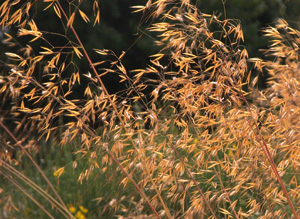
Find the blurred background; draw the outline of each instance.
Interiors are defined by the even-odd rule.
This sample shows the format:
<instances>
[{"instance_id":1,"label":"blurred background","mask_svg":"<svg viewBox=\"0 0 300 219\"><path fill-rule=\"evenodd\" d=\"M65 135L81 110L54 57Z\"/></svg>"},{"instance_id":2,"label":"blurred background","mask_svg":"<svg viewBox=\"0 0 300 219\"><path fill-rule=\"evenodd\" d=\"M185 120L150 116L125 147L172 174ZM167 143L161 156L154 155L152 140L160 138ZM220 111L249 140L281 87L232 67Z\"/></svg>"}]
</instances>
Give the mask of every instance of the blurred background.
<instances>
[{"instance_id":1,"label":"blurred background","mask_svg":"<svg viewBox=\"0 0 300 219\"><path fill-rule=\"evenodd\" d=\"M131 6L146 4L147 0L104 0L100 2L101 17L99 26L94 27L92 23L86 24L77 15L76 29L82 41L94 62L101 61L101 57L91 50L94 48L113 50L118 57L123 51L127 51L122 61L126 69L129 70L140 68L145 68L149 62L149 56L160 49L154 45L155 36L146 31L147 26L151 25L151 21L147 20L141 20L142 13L133 13ZM222 19L239 19L242 25L245 40L244 44L248 51L250 57L262 57L261 49L267 48L268 44L267 40L263 35L261 30L266 27L273 24L279 18L285 18L292 27L299 29L300 25L300 15L299 11L300 5L300 0L249 0L245 1L235 0L191 0L203 13L214 14ZM47 10L47 13L36 13L35 20L38 20L38 28L41 30L54 31L64 31L61 24L53 10ZM114 93L125 88L119 82L119 78L114 74L106 74L103 79L107 88L110 93ZM5 69L5 63L6 59L4 53L13 50L1 42L0 49L1 70ZM85 2L81 6L81 8L91 19L93 16L92 4ZM87 63L84 59L78 60L76 64L83 73L89 72L89 67ZM16 31L12 27L10 30L6 29L1 32L0 37L3 42L3 31L7 31L12 35L16 35ZM40 7L34 10L42 10L45 4L40 2ZM62 40L53 35L52 43L56 40L60 41ZM25 44L26 42L24 38L20 39L19 44ZM37 43L30 46L42 46ZM264 83L260 83L262 89L265 85ZM266 80L267 76L263 75L263 80ZM68 36L73 37L71 31Z\"/></svg>"}]
</instances>

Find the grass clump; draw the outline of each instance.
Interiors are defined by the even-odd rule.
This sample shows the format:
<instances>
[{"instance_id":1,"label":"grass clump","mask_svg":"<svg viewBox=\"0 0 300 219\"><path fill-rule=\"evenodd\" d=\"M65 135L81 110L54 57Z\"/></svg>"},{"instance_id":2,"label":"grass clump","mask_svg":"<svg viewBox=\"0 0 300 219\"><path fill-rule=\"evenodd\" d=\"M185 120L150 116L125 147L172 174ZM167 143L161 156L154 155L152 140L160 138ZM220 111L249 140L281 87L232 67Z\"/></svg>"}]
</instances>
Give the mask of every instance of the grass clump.
<instances>
[{"instance_id":1,"label":"grass clump","mask_svg":"<svg viewBox=\"0 0 300 219\"><path fill-rule=\"evenodd\" d=\"M87 3L83 1L72 1L67 6L59 1L29 1L25 3L5 1L0 8L0 25L17 29L17 38L7 33L5 41L10 48L0 80L2 104L0 121L2 142L0 173L9 186L1 184L2 194L0 201L2 217L36 217L97 218L101 217L138 218L282 218L293 217L298 219L298 150L299 140L298 103L299 89L298 64L300 35L283 20L279 20L275 27L269 27L264 31L271 44L264 54L274 57L272 61L248 57L247 49L242 45L244 38L241 25L238 20L222 19L215 15L204 14L188 1L160 0L154 3L150 1L144 6L134 6L135 10L142 12L141 22L145 19L152 22L147 29L161 50L151 56L148 66L142 69L129 70L121 63L126 57L126 52L118 55L107 49L93 49L101 61L93 62L76 30L76 22L99 22L100 16L99 2L95 0L93 4L94 21L80 7ZM62 32L48 32L46 27L40 27L31 10L33 6L41 8L61 22ZM102 77L114 73L127 88L113 94L108 92ZM271 76L266 89L259 91L256 85L263 70ZM78 64L84 60L90 68L88 72L81 72ZM248 63L253 63L253 67L249 70ZM64 40L57 41L52 35ZM27 44L16 43L17 39ZM83 21L76 20L79 16Z\"/></svg>"}]
</instances>

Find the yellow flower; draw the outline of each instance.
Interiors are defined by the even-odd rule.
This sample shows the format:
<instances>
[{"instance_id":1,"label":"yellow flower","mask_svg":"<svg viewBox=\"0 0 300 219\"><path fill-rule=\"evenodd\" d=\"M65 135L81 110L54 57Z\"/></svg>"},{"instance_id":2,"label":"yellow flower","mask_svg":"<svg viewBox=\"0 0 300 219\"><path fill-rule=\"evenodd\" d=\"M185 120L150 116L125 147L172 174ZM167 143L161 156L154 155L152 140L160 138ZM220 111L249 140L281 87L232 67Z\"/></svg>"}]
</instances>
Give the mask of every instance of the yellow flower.
<instances>
[{"instance_id":1,"label":"yellow flower","mask_svg":"<svg viewBox=\"0 0 300 219\"><path fill-rule=\"evenodd\" d=\"M68 204L68 208L71 213L74 214L76 212L76 208L71 204Z\"/></svg>"},{"instance_id":2,"label":"yellow flower","mask_svg":"<svg viewBox=\"0 0 300 219\"><path fill-rule=\"evenodd\" d=\"M80 205L79 207L82 212L86 214L88 211L89 210Z\"/></svg>"},{"instance_id":3,"label":"yellow flower","mask_svg":"<svg viewBox=\"0 0 300 219\"><path fill-rule=\"evenodd\" d=\"M199 140L197 139L199 138L194 138L193 143L196 144L197 144Z\"/></svg>"},{"instance_id":4,"label":"yellow flower","mask_svg":"<svg viewBox=\"0 0 300 219\"><path fill-rule=\"evenodd\" d=\"M76 211L78 212L76 213L75 218L80 219L86 219L85 215L80 211Z\"/></svg>"},{"instance_id":5,"label":"yellow flower","mask_svg":"<svg viewBox=\"0 0 300 219\"><path fill-rule=\"evenodd\" d=\"M60 175L61 175L65 172L64 168L65 170L65 167L61 167L63 168L60 168L55 171L54 170L53 176L56 177L60 177Z\"/></svg>"}]
</instances>

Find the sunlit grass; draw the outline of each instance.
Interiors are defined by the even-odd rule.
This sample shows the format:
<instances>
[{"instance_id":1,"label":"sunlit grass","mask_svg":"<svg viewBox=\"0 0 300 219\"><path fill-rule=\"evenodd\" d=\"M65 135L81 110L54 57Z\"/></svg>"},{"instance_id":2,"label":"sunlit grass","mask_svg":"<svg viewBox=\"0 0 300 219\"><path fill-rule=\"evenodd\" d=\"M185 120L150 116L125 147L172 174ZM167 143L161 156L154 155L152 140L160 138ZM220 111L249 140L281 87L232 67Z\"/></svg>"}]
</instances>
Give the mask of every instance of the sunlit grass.
<instances>
[{"instance_id":1,"label":"sunlit grass","mask_svg":"<svg viewBox=\"0 0 300 219\"><path fill-rule=\"evenodd\" d=\"M3 114L0 118L1 134L0 168L1 180L0 216L7 218L27 217L34 218L141 218L285 218L299 215L299 127L299 57L300 33L292 28L283 20L279 20L275 27L265 29L265 35L270 38L270 48L264 51L266 55L274 58L270 61L248 57L247 49L243 45L244 38L241 24L238 20L226 19L203 13L188 1L162 0L133 8L143 13L141 21L153 19L147 30L155 39L152 43L160 45L161 50L152 55L149 64L141 69L126 69L122 62L126 57L126 52L119 54L103 48L95 49L93 54L99 58L99 62L93 63L77 32L75 15L85 22L99 23L100 14L98 0L93 0L94 17L89 18L80 8L84 1L73 1L67 8L58 1L42 1L44 13L54 10L55 18L64 31L50 34L45 27L39 27L38 20L25 16L37 1L17 2L9 5L7 0L0 7L0 24L6 27L16 28L17 36L6 35L5 42L12 52L7 52L7 72L0 73L1 97L6 104L1 105ZM109 94L101 77L107 74L117 74L121 82L126 84L126 89L115 94ZM267 89L259 91L257 86L262 71L270 75ZM81 72L77 64L83 60L89 67L90 72ZM27 46L22 46L18 39L24 39ZM60 40L67 40L67 45L60 45ZM36 41L45 46L35 47Z\"/></svg>"}]
</instances>

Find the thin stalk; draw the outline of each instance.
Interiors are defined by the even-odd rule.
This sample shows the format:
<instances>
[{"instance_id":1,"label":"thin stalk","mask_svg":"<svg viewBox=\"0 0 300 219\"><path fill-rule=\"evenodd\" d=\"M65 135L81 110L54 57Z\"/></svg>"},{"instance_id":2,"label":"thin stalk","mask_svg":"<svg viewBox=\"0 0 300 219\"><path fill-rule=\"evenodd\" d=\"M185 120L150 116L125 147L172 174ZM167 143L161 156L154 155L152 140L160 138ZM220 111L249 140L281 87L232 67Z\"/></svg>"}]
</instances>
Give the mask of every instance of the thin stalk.
<instances>
[{"instance_id":1,"label":"thin stalk","mask_svg":"<svg viewBox=\"0 0 300 219\"><path fill-rule=\"evenodd\" d=\"M43 211L52 219L55 219L40 203L32 196L21 186L10 177L9 177L4 173L0 170L0 174L1 174L8 180L13 184L21 191L30 199Z\"/></svg>"},{"instance_id":2,"label":"thin stalk","mask_svg":"<svg viewBox=\"0 0 300 219\"><path fill-rule=\"evenodd\" d=\"M180 161L186 170L188 174L192 180L197 189L202 197L205 203L208 207L214 218L217 219L217 218L209 203L204 194L198 185L198 184L193 176L191 172L186 166L183 159L172 143L171 145L176 154L180 160Z\"/></svg>"},{"instance_id":3,"label":"thin stalk","mask_svg":"<svg viewBox=\"0 0 300 219\"><path fill-rule=\"evenodd\" d=\"M88 62L91 68L102 88L108 99L122 126L126 133L130 133L126 127L126 126L115 104L111 98L106 88L92 62L86 50L77 33L72 24L71 23L70 27L81 48L83 51L84 55ZM170 218L171 219L171 215L168 208L167 207L160 194L152 178L151 177L151 181L158 196L169 219ZM59 2L59 0L56 1L61 11L66 19L68 20L68 17ZM151 204L150 202L147 202L149 206L158 217L160 218L159 214L157 212ZM137 152L137 148L131 137L129 139ZM150 173L147 168L144 169L148 172L148 176L150 176ZM137 190L140 191L142 190Z\"/></svg>"},{"instance_id":4,"label":"thin stalk","mask_svg":"<svg viewBox=\"0 0 300 219\"><path fill-rule=\"evenodd\" d=\"M188 174L192 180L198 190L205 202L211 212L216 219L216 217L212 210L210 205L206 199L203 193L200 189L196 181L191 172L186 166L181 156L173 145L172 146L172 147L175 152L177 156L180 160L184 166L184 167L188 173ZM237 213L233 207L232 203L227 191L225 189L220 176L214 166L213 168L215 173L220 183L221 187L223 191L226 195L226 197L234 214L237 219L239 219L239 217ZM191 123L193 128L198 135L199 135L199 132L193 124L192 119L190 114L187 115L190 122ZM210 156L205 150L205 153L210 161L211 161ZM175 97L177 95L173 93Z\"/></svg>"},{"instance_id":5,"label":"thin stalk","mask_svg":"<svg viewBox=\"0 0 300 219\"><path fill-rule=\"evenodd\" d=\"M232 202L227 191L226 190L224 186L221 178L220 175L217 171L215 167L213 167L213 169L217 177L224 194L226 194L226 197L229 203L231 210L232 208L233 213L237 219L239 219L239 217L232 204ZM197 135L201 134L199 132L194 125L191 118L190 113L188 116L190 123L191 123L194 130L197 134ZM207 152L206 150L205 152L206 156L207 156L209 161L212 161L210 156Z\"/></svg>"},{"instance_id":6,"label":"thin stalk","mask_svg":"<svg viewBox=\"0 0 300 219\"><path fill-rule=\"evenodd\" d=\"M298 219L299 219L293 204L289 196L283 181L281 177L278 172L276 165L269 150L263 137L262 136L260 129L259 129L256 121L254 121L255 129L251 126L251 127L256 138L268 159L270 163L272 169L275 174L280 185L284 193L289 205L290 206L295 218ZM246 105L248 110L251 115L251 118L255 118L252 115L252 110L251 112L250 106L248 102L242 92L243 91L238 90L239 94L242 98Z\"/></svg>"},{"instance_id":7,"label":"thin stalk","mask_svg":"<svg viewBox=\"0 0 300 219\"><path fill-rule=\"evenodd\" d=\"M236 218L239 219L239 217L236 211L235 210L231 200L228 193L225 188L223 184L222 180L215 167L213 167L214 171L215 172L221 187L223 191L224 194L225 192L226 196L226 197L229 203L230 207L232 210ZM210 158L209 156L209 160L211 160ZM207 154L206 150L205 153Z\"/></svg>"},{"instance_id":8,"label":"thin stalk","mask_svg":"<svg viewBox=\"0 0 300 219\"><path fill-rule=\"evenodd\" d=\"M64 208L66 212L69 216L70 218L74 218L74 216L70 213L68 209L55 189L50 181L31 156L27 151L23 145L21 143L12 133L2 122L0 118L0 125L10 136L22 150L25 154L30 160L34 165L36 168L40 173L47 183L52 190L55 194L58 199Z\"/></svg>"},{"instance_id":9,"label":"thin stalk","mask_svg":"<svg viewBox=\"0 0 300 219\"><path fill-rule=\"evenodd\" d=\"M104 147L105 150L108 154L118 166L124 174L133 184L139 193L146 201L148 205L157 217L157 218L161 219L160 215L158 213L150 202L146 195L145 194L135 181L130 175L122 166L120 162L118 160L108 149L109 148ZM89 129L87 129L89 132L91 136L96 137L96 135Z\"/></svg>"},{"instance_id":10,"label":"thin stalk","mask_svg":"<svg viewBox=\"0 0 300 219\"><path fill-rule=\"evenodd\" d=\"M157 217L157 218L161 219L160 215L158 213L152 205L149 200L145 194L139 187L137 184L124 168L122 166L117 159L110 151L106 150L106 151L118 166L121 170L132 183L133 183L135 187L138 191L140 195L144 198L146 202L153 212Z\"/></svg>"},{"instance_id":11,"label":"thin stalk","mask_svg":"<svg viewBox=\"0 0 300 219\"><path fill-rule=\"evenodd\" d=\"M64 207L57 201L44 190L39 186L32 181L13 167L2 160L0 160L0 161L5 169L13 174L19 178L28 185L36 191L42 196L49 202L50 202L52 206L55 206L67 219L68 217L68 215L66 215Z\"/></svg>"},{"instance_id":12,"label":"thin stalk","mask_svg":"<svg viewBox=\"0 0 300 219\"><path fill-rule=\"evenodd\" d=\"M251 128L252 129L256 139L260 145L268 159L270 163L272 169L275 174L278 181L282 189L290 207L296 219L299 219L299 217L298 217L295 209L293 203L292 203L285 186L281 177L278 172L277 168L270 152L263 137L262 138L262 134L258 126L256 121L254 121L255 129L254 129L252 125ZM244 103L245 103L248 110L251 115L251 118L255 118L252 116L252 112L250 106L243 93L240 86L236 86L238 94L242 99ZM237 82L235 78L232 78L234 82L234 84L237 84ZM222 54L223 58L227 56ZM225 31L224 27L222 27L224 31ZM247 119L249 123L250 125L249 119Z\"/></svg>"},{"instance_id":13,"label":"thin stalk","mask_svg":"<svg viewBox=\"0 0 300 219\"><path fill-rule=\"evenodd\" d=\"M138 186L136 182L130 176L121 165L117 160L116 157L112 157L113 156L111 152L110 153L108 149L105 149L105 150L108 154L116 163L120 168L126 176L127 177L132 181L138 191L142 191L141 190ZM85 124L83 124L83 125L90 134L91 136L96 137L96 136L90 128ZM57 97L52 94L50 94L50 96L57 100L60 104L63 104ZM148 199L144 193L143 195L140 195L147 201L145 202L151 203L148 200ZM40 84L35 81L36 85L40 87L41 89L45 89ZM79 120L76 116L75 118L78 120ZM152 206L148 206L152 209L155 209L150 207ZM161 217L158 214L159 218Z\"/></svg>"}]
</instances>

